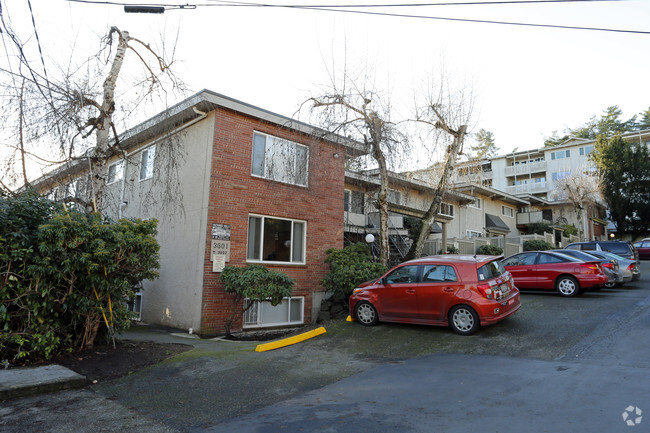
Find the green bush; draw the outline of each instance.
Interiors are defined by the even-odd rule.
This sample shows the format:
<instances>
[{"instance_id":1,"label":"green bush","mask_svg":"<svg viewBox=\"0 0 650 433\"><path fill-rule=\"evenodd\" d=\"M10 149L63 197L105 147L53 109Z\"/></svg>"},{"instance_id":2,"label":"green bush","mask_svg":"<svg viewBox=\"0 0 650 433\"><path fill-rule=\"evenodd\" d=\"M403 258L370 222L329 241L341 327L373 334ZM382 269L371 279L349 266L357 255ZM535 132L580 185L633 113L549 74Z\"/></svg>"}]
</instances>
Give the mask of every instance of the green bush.
<instances>
[{"instance_id":1,"label":"green bush","mask_svg":"<svg viewBox=\"0 0 650 433\"><path fill-rule=\"evenodd\" d=\"M553 245L543 240L529 240L525 241L523 247L524 251L537 251L550 250L555 248Z\"/></svg>"},{"instance_id":2,"label":"green bush","mask_svg":"<svg viewBox=\"0 0 650 433\"><path fill-rule=\"evenodd\" d=\"M477 252L478 254L485 255L499 256L503 254L503 249L497 246L493 245L482 245L478 248Z\"/></svg>"},{"instance_id":3,"label":"green bush","mask_svg":"<svg viewBox=\"0 0 650 433\"><path fill-rule=\"evenodd\" d=\"M539 222L535 223L530 223L527 228L526 233L529 234L534 234L543 235L546 233L553 233L553 228L551 224L542 222Z\"/></svg>"},{"instance_id":4,"label":"green bush","mask_svg":"<svg viewBox=\"0 0 650 433\"><path fill-rule=\"evenodd\" d=\"M326 251L327 257L325 262L330 264L331 269L329 273L322 282L323 286L335 294L341 294L346 297L352 294L352 291L361 283L377 278L386 272L387 268L381 264L373 262L368 245L361 243L357 243L348 246L342 249L329 249Z\"/></svg>"},{"instance_id":5,"label":"green bush","mask_svg":"<svg viewBox=\"0 0 650 433\"><path fill-rule=\"evenodd\" d=\"M159 247L156 240L156 221L122 220L115 223L101 218L98 214L87 215L74 211L66 212L59 206L31 192L17 197L0 197L0 360L15 364L33 362L50 358L61 353L92 346L97 337L107 337L107 328L103 318L103 311L116 332L130 325L130 316L125 304L127 298L134 295L135 288L142 280L157 278Z\"/></svg>"},{"instance_id":6,"label":"green bush","mask_svg":"<svg viewBox=\"0 0 650 433\"><path fill-rule=\"evenodd\" d=\"M226 266L221 273L221 280L224 284L224 288L226 292L235 294L231 316L226 320L225 329L226 333L230 334L232 325L236 319L256 302L268 302L275 307L282 302L283 298L291 295L295 281L283 273L269 269L262 265L252 264L244 267ZM241 309L239 306L244 299L248 300Z\"/></svg>"},{"instance_id":7,"label":"green bush","mask_svg":"<svg viewBox=\"0 0 650 433\"><path fill-rule=\"evenodd\" d=\"M567 237L578 234L578 229L572 224L565 224L561 226L564 230L564 231L563 235Z\"/></svg>"}]
</instances>

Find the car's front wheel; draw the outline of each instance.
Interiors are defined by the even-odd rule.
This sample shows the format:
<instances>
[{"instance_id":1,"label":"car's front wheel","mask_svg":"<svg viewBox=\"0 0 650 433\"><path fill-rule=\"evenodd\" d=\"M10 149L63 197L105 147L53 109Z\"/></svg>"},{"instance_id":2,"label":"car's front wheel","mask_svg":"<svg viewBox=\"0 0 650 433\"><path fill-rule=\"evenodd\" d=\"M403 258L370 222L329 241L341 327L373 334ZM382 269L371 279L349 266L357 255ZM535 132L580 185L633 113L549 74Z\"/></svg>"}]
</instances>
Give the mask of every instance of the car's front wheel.
<instances>
[{"instance_id":1,"label":"car's front wheel","mask_svg":"<svg viewBox=\"0 0 650 433\"><path fill-rule=\"evenodd\" d=\"M480 323L478 315L471 307L464 305L457 305L450 310L448 319L450 327L457 333L461 335L470 335L476 332L480 326Z\"/></svg>"},{"instance_id":2,"label":"car's front wheel","mask_svg":"<svg viewBox=\"0 0 650 433\"><path fill-rule=\"evenodd\" d=\"M556 283L556 287L557 291L561 296L570 297L575 296L580 293L580 286L578 282L574 277L570 276L562 276L557 279Z\"/></svg>"},{"instance_id":3,"label":"car's front wheel","mask_svg":"<svg viewBox=\"0 0 650 433\"><path fill-rule=\"evenodd\" d=\"M364 301L359 301L355 307L355 317L362 325L367 326L375 326L378 322L378 314L376 309L370 302Z\"/></svg>"}]
</instances>

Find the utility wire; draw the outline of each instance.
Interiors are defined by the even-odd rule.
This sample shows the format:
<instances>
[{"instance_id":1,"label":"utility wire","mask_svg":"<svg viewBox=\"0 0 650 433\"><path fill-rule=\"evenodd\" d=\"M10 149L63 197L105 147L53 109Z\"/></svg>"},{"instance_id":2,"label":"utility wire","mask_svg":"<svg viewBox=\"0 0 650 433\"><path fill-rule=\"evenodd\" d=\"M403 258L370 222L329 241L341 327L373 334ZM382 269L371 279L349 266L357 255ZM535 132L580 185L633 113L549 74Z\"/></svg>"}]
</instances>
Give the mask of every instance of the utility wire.
<instances>
[{"instance_id":1,"label":"utility wire","mask_svg":"<svg viewBox=\"0 0 650 433\"><path fill-rule=\"evenodd\" d=\"M406 3L390 5L386 4L368 5L300 5L256 3L219 0L215 0L220 3L185 5L159 4L147 4L151 6L161 6L167 8L181 9L201 7L266 7L311 10L317 11L345 13L401 18L423 19L458 22L505 25L525 27L550 28L569 30L576 30L597 31L615 33L638 34L650 35L650 31L631 30L593 27L530 23L445 17L368 11L347 9L348 8L383 7L406 7L439 6L486 5L531 4L558 3L570 3L617 2L626 0L504 0L488 0L484 2L473 1L454 3L450 2L438 3ZM122 2L83 0L65 0L71 2L93 4L101 4L127 6L135 4Z\"/></svg>"}]
</instances>

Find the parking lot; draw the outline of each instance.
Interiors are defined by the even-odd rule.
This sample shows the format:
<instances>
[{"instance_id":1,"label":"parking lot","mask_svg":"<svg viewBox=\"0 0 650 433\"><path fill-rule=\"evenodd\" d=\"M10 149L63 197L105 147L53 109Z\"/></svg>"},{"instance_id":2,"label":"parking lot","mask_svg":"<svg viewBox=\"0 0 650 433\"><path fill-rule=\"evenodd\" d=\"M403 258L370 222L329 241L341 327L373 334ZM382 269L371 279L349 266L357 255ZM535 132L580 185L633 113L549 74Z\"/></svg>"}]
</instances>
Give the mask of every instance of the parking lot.
<instances>
[{"instance_id":1,"label":"parking lot","mask_svg":"<svg viewBox=\"0 0 650 433\"><path fill-rule=\"evenodd\" d=\"M0 408L0 429L4 432L45 431L138 431L145 432L206 431L222 432L249 431L423 431L449 432L478 431L630 431L621 414L629 405L650 410L650 387L647 382L650 365L650 261L641 262L642 279L617 289L605 289L573 298L563 298L551 293L523 293L521 311L502 322L482 329L473 336L458 336L448 328L382 323L372 328L340 320L326 323L327 333L301 344L269 352L254 353L254 343L191 341L195 348L164 363L111 382L94 385L87 389L4 402ZM157 338L178 342L177 337L155 335L136 328L125 336L131 339Z\"/></svg>"}]
</instances>

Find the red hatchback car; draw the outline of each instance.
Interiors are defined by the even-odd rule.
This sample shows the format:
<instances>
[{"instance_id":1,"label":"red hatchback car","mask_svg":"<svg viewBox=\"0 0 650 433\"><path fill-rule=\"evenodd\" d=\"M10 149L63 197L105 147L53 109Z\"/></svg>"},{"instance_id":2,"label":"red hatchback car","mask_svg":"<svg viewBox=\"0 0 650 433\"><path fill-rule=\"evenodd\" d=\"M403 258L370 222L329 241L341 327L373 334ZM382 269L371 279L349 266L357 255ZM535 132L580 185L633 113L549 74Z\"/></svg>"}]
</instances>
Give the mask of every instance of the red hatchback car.
<instances>
[{"instance_id":1,"label":"red hatchback car","mask_svg":"<svg viewBox=\"0 0 650 433\"><path fill-rule=\"evenodd\" d=\"M638 253L640 259L650 259L650 238L646 238L641 241L636 249L637 249Z\"/></svg>"},{"instance_id":2,"label":"red hatchback car","mask_svg":"<svg viewBox=\"0 0 650 433\"><path fill-rule=\"evenodd\" d=\"M601 267L599 259L592 261L585 261L559 253L538 251L531 251L513 255L503 260L504 267L511 273L516 285L521 289L543 289L556 290L560 296L575 296L585 289L602 287L608 280Z\"/></svg>"},{"instance_id":3,"label":"red hatchback car","mask_svg":"<svg viewBox=\"0 0 650 433\"><path fill-rule=\"evenodd\" d=\"M515 313L520 307L520 296L511 276L501 264L501 257L485 256L442 255L426 257L406 262L394 268L378 279L361 284L350 297L350 315L365 326L375 325L379 321L449 326L462 335L471 335L481 326L495 323Z\"/></svg>"}]
</instances>

